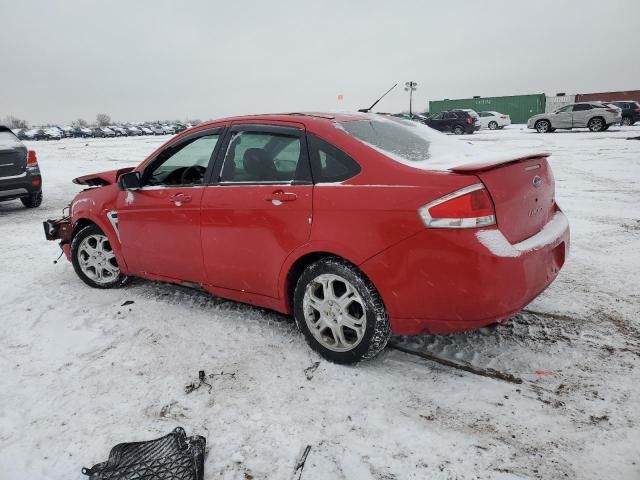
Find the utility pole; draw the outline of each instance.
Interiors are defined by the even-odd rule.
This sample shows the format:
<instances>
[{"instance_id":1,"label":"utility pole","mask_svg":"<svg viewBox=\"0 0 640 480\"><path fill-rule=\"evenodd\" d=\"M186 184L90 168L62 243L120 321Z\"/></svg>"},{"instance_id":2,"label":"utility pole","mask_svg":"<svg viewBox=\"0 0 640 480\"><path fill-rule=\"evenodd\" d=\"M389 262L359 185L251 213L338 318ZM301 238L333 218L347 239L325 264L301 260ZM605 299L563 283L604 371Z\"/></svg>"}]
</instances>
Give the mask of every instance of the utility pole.
<instances>
[{"instance_id":1,"label":"utility pole","mask_svg":"<svg viewBox=\"0 0 640 480\"><path fill-rule=\"evenodd\" d=\"M412 115L412 94L417 88L417 82L410 81L405 83L405 87L404 90L410 92L410 107L409 111L411 117Z\"/></svg>"}]
</instances>

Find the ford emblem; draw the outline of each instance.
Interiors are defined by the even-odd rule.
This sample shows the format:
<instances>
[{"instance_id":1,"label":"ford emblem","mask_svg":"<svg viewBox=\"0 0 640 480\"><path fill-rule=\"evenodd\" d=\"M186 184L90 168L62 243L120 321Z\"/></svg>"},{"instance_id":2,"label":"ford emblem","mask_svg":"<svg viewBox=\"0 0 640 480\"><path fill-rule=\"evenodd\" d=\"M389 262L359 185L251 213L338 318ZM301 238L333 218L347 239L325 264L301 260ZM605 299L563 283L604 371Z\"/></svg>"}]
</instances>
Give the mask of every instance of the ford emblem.
<instances>
[{"instance_id":1,"label":"ford emblem","mask_svg":"<svg viewBox=\"0 0 640 480\"><path fill-rule=\"evenodd\" d=\"M542 182L542 181L541 177L536 175L535 177L534 175L532 182L534 187L538 187Z\"/></svg>"}]
</instances>

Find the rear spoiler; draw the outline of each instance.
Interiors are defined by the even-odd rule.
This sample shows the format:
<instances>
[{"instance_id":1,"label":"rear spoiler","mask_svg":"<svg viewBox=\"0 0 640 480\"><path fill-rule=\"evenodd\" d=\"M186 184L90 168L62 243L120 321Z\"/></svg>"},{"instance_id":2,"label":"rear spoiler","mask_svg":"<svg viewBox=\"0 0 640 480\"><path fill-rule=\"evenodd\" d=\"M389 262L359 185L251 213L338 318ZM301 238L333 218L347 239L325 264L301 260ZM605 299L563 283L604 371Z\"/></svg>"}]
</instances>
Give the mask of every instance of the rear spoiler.
<instances>
[{"instance_id":1,"label":"rear spoiler","mask_svg":"<svg viewBox=\"0 0 640 480\"><path fill-rule=\"evenodd\" d=\"M490 170L494 168L508 164L527 160L547 158L552 154L545 152L540 152L522 156L510 157L503 157L497 156L490 159L479 159L478 161L453 167L449 168L450 171L457 173L469 173Z\"/></svg>"}]
</instances>

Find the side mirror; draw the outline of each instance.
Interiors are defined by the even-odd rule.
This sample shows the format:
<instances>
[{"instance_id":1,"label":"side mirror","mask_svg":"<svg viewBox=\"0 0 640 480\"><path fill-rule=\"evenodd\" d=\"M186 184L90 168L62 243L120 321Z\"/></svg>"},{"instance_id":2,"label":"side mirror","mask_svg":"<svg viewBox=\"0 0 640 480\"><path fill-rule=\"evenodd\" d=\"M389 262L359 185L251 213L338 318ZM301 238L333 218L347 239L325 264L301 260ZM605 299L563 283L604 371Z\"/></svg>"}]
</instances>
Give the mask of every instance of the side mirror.
<instances>
[{"instance_id":1,"label":"side mirror","mask_svg":"<svg viewBox=\"0 0 640 480\"><path fill-rule=\"evenodd\" d=\"M133 190L141 188L142 184L141 176L139 172L129 172L121 175L118 179L118 185L121 190Z\"/></svg>"}]
</instances>

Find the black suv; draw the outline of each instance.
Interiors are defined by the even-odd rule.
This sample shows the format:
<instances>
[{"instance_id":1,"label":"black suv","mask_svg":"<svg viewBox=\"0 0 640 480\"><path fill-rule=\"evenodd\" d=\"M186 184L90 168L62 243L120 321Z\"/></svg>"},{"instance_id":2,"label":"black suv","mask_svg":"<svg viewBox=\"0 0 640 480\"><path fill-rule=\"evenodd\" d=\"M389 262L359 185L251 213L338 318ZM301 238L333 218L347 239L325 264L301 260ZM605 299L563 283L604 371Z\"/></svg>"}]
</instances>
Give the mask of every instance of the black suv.
<instances>
[{"instance_id":1,"label":"black suv","mask_svg":"<svg viewBox=\"0 0 640 480\"><path fill-rule=\"evenodd\" d=\"M6 201L20 198L24 206L28 208L38 207L42 202L42 181L35 151L27 149L25 145L19 140L9 128L0 125L0 201Z\"/></svg>"},{"instance_id":2,"label":"black suv","mask_svg":"<svg viewBox=\"0 0 640 480\"><path fill-rule=\"evenodd\" d=\"M425 124L430 127L443 132L451 132L455 134L462 134L466 133L471 134L480 129L480 122L478 114L474 110L466 109L455 109L438 113L430 116L424 120Z\"/></svg>"},{"instance_id":3,"label":"black suv","mask_svg":"<svg viewBox=\"0 0 640 480\"><path fill-rule=\"evenodd\" d=\"M621 124L627 126L633 125L635 122L640 121L640 103L635 101L616 101L611 103L622 109L622 119Z\"/></svg>"}]
</instances>

